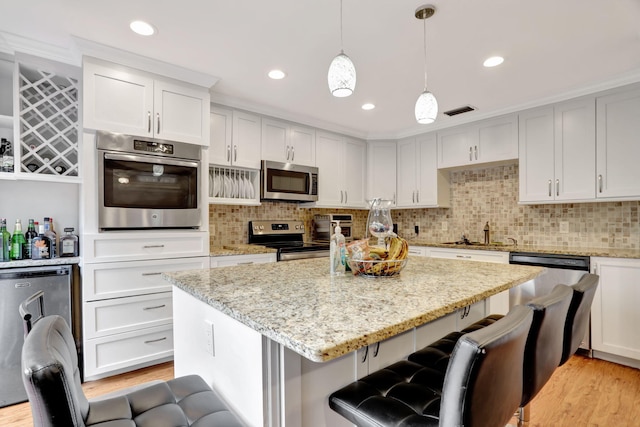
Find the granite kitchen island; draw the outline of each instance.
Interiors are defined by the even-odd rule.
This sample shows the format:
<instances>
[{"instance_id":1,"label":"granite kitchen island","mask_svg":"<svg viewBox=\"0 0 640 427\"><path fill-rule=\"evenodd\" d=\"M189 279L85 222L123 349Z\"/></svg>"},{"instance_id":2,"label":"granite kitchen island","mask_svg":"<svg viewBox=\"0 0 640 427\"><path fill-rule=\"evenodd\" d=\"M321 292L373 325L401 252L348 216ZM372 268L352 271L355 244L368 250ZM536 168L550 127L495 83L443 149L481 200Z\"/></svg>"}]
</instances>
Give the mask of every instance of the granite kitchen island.
<instances>
[{"instance_id":1,"label":"granite kitchen island","mask_svg":"<svg viewBox=\"0 0 640 427\"><path fill-rule=\"evenodd\" d=\"M489 298L536 277L544 269L536 267L416 257L410 259L404 271L398 276L385 278L368 278L350 275L329 277L327 259L318 259L167 273L162 275L174 285L174 351L176 376L192 373L201 375L225 396L229 404L249 425L326 426L350 425L327 407L326 396L343 385L397 360L454 329L462 327L490 311Z\"/></svg>"}]
</instances>

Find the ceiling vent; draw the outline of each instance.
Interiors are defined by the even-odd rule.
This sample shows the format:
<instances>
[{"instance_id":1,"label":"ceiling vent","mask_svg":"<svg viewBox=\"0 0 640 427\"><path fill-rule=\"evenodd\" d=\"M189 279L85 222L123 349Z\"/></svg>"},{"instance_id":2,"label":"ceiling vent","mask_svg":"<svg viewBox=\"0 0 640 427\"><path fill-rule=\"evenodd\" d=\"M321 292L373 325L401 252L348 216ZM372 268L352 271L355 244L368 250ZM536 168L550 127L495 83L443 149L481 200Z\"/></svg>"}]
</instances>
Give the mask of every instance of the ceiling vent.
<instances>
[{"instance_id":1,"label":"ceiling vent","mask_svg":"<svg viewBox=\"0 0 640 427\"><path fill-rule=\"evenodd\" d=\"M473 111L475 111L475 108L471 106L467 105L459 108L443 112L443 114L444 114L451 117L457 115Z\"/></svg>"}]
</instances>

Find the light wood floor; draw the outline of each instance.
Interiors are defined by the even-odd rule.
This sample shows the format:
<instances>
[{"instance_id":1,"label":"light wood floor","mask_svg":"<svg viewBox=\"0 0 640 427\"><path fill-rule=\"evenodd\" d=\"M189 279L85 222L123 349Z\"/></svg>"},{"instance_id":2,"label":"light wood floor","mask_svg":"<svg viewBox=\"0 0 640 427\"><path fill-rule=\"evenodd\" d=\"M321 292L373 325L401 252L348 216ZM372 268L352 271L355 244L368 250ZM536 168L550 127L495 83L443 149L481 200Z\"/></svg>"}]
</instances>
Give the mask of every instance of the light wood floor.
<instances>
[{"instance_id":1,"label":"light wood floor","mask_svg":"<svg viewBox=\"0 0 640 427\"><path fill-rule=\"evenodd\" d=\"M631 427L640 426L640 370L626 367L612 363L575 355L568 363L557 369L553 376L532 403L530 427ZM88 398L155 379L167 380L173 377L173 363L167 363L161 365L96 381L85 383L83 388ZM24 403L0 409L0 426L22 427L32 425L30 409L28 403Z\"/></svg>"}]
</instances>

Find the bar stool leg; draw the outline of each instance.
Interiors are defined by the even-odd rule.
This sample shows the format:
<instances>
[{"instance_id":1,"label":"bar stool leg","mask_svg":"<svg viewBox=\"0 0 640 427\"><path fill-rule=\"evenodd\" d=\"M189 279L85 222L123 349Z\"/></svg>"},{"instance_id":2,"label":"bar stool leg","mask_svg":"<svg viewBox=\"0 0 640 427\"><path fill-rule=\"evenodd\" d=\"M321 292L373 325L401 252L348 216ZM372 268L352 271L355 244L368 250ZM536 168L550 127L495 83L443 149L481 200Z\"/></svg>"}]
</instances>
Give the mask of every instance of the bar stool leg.
<instances>
[{"instance_id":1,"label":"bar stool leg","mask_svg":"<svg viewBox=\"0 0 640 427\"><path fill-rule=\"evenodd\" d=\"M528 425L530 420L530 412L531 408L530 407L531 403L530 402L524 407L520 407L517 412L518 420L518 427L523 427Z\"/></svg>"}]
</instances>

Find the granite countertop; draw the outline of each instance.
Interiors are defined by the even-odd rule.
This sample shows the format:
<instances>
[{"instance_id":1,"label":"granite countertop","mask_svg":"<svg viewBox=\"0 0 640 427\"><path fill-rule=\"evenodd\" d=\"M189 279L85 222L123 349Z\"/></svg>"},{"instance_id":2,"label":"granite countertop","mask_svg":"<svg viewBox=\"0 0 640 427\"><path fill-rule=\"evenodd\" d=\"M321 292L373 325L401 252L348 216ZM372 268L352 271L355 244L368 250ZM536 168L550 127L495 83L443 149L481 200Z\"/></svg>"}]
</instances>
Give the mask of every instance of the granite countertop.
<instances>
[{"instance_id":1,"label":"granite countertop","mask_svg":"<svg viewBox=\"0 0 640 427\"><path fill-rule=\"evenodd\" d=\"M488 245L480 244L469 245L461 244L452 244L438 243L421 239L414 239L409 241L410 246L420 246L457 249L484 250L508 252L525 252L555 254L602 257L623 258L633 258L640 259L640 249L593 248L591 247L564 247L552 246L532 245L492 244Z\"/></svg>"},{"instance_id":2,"label":"granite countertop","mask_svg":"<svg viewBox=\"0 0 640 427\"><path fill-rule=\"evenodd\" d=\"M419 257L411 257L406 267L398 276L381 278L367 278L350 274L334 277L329 276L329 264L326 258L166 273L162 276L171 283L209 305L312 361L320 362L327 361L434 320L465 306L474 303L536 277L545 269L538 267L499 264Z\"/></svg>"},{"instance_id":3,"label":"granite countertop","mask_svg":"<svg viewBox=\"0 0 640 427\"><path fill-rule=\"evenodd\" d=\"M210 256L218 256L241 255L249 255L262 254L277 253L277 249L268 248L264 246L252 244L232 244L228 245L224 245L211 248L210 252Z\"/></svg>"},{"instance_id":4,"label":"granite countertop","mask_svg":"<svg viewBox=\"0 0 640 427\"><path fill-rule=\"evenodd\" d=\"M58 257L53 259L31 260L21 260L5 262L0 262L0 269L8 268L25 267L45 266L56 265L62 265L79 264L80 260L80 257Z\"/></svg>"}]
</instances>

